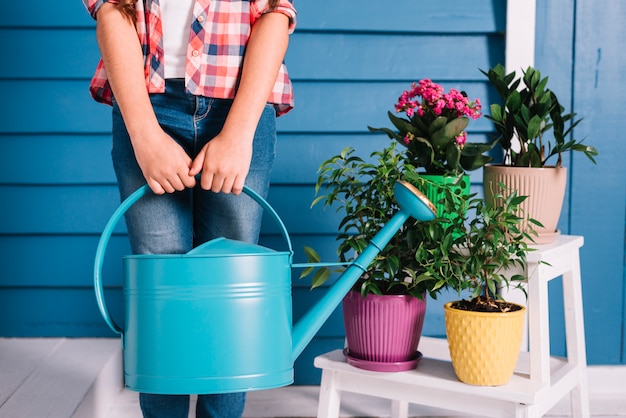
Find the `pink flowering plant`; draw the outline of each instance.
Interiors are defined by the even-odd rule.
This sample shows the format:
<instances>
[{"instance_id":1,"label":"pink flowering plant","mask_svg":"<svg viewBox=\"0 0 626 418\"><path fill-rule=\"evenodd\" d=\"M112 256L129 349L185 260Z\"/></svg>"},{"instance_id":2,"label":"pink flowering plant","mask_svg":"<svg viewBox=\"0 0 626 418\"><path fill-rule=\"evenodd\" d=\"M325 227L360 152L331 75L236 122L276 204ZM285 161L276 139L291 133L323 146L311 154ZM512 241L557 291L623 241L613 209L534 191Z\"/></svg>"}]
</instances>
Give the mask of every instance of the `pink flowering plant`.
<instances>
[{"instance_id":1,"label":"pink flowering plant","mask_svg":"<svg viewBox=\"0 0 626 418\"><path fill-rule=\"evenodd\" d=\"M423 168L427 174L459 175L479 168L493 159L483 154L493 148L496 142L479 144L467 142L467 134L465 130L471 120L478 119L481 115L481 104L478 98L470 100L464 92L452 89L445 93L443 87L426 78L412 84L411 89L403 92L395 106L396 113L404 114L406 118L388 112L389 118L397 131L386 128L376 128L368 127L371 132L383 132L407 148L407 155L412 165L418 168Z\"/></svg>"}]
</instances>

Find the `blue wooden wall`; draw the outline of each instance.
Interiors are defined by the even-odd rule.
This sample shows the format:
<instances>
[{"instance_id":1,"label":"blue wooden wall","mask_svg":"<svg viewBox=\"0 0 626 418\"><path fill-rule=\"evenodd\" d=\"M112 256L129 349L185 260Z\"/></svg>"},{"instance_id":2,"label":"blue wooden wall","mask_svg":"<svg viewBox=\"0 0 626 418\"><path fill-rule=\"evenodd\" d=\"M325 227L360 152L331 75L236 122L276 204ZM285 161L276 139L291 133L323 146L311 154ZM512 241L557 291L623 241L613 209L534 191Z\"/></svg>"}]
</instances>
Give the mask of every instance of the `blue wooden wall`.
<instances>
[{"instance_id":1,"label":"blue wooden wall","mask_svg":"<svg viewBox=\"0 0 626 418\"><path fill-rule=\"evenodd\" d=\"M0 27L0 131L0 336L112 336L99 315L92 290L92 264L99 233L119 202L110 160L109 107L92 102L86 89L98 57L93 23L79 1L53 2L38 0L30 3L12 2L1 6ZM427 76L449 88L460 88L489 105L489 90L479 70L504 61L505 0L468 3L460 0L316 1L296 1L299 22L286 59L296 88L296 110L279 119L278 157L273 174L270 202L285 221L296 251L296 261L304 261L302 246L313 245L327 261L335 259L336 214L310 207L318 163L349 145L366 154L387 144L387 138L367 133L367 125L388 126L386 115L399 95L413 81ZM589 362L599 364L624 364L623 339L624 275L625 168L618 160L626 151L618 134L619 106L625 94L622 82L626 61L619 40L626 39L620 20L626 17L625 6L613 1L611 8L592 7L593 0L538 1L537 66L550 76L556 90L585 120L576 133L589 138L602 152L597 167L575 156L567 161L572 173L560 227L565 233L584 234L587 241L582 254ZM340 311L336 311L296 364L297 383L319 383L319 375L312 365L313 356L344 345ZM121 318L120 257L129 251L122 227L112 239L105 266L108 302L116 318ZM325 290L309 291L307 282L297 280L299 271L294 271L294 315L297 319ZM425 334L443 335L442 297L429 303ZM486 141L492 129L484 117L470 124L471 140ZM557 297L552 332L555 354L564 352ZM281 248L282 242L274 227L268 221L261 242L268 247ZM473 190L480 191L481 172L472 173Z\"/></svg>"}]
</instances>

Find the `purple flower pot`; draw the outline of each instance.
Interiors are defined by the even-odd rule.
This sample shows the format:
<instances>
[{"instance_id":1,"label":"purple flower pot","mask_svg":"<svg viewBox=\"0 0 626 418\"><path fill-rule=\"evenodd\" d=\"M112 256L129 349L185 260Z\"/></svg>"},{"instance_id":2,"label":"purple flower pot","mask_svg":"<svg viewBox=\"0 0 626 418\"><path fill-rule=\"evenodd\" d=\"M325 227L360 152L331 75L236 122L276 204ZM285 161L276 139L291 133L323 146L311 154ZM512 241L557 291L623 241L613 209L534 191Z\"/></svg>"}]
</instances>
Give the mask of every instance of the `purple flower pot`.
<instances>
[{"instance_id":1,"label":"purple flower pot","mask_svg":"<svg viewBox=\"0 0 626 418\"><path fill-rule=\"evenodd\" d=\"M364 369L382 371L393 371L408 370L415 367L420 356L417 350L425 316L426 300L422 300L409 295L377 295L369 294L364 298L357 291L350 291L343 300L343 307L344 323L347 340L346 356L351 364Z\"/></svg>"}]
</instances>

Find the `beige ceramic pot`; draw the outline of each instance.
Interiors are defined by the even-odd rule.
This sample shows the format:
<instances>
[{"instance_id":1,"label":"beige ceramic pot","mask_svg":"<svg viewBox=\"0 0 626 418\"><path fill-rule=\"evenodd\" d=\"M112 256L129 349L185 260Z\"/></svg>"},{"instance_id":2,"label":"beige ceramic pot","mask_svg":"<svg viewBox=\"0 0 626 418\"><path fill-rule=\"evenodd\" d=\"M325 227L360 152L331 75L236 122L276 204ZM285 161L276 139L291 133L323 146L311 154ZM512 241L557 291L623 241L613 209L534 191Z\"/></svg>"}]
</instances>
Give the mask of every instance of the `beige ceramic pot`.
<instances>
[{"instance_id":1,"label":"beige ceramic pot","mask_svg":"<svg viewBox=\"0 0 626 418\"><path fill-rule=\"evenodd\" d=\"M484 168L483 183L485 198L489 203L493 202L493 193L502 193L502 191L497 184L502 183L509 189L517 190L519 196L529 196L520 206L523 211L523 217L529 217L537 220L543 224L543 228L525 221L519 226L524 229L534 228L538 235L533 237L536 244L547 244L553 242L559 234L557 226L563 203L567 179L567 169L563 167L553 167L536 168L487 165Z\"/></svg>"},{"instance_id":2,"label":"beige ceramic pot","mask_svg":"<svg viewBox=\"0 0 626 418\"><path fill-rule=\"evenodd\" d=\"M506 384L513 374L519 356L525 322L525 307L518 305L521 309L513 312L500 313L486 312L478 312L455 309L450 306L455 302L450 302L444 305L446 332L453 368L459 380L465 383L482 386L494 386Z\"/></svg>"}]
</instances>

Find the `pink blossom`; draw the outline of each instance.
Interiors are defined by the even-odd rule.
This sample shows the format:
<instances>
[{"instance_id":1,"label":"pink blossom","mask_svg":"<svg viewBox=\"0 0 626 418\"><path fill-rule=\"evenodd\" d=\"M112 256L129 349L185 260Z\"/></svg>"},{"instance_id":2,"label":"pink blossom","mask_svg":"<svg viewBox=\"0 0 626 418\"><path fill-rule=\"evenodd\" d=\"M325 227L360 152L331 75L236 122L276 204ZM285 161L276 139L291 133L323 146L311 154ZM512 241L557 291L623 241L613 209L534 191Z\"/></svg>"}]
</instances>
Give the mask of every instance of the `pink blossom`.
<instances>
[{"instance_id":1,"label":"pink blossom","mask_svg":"<svg viewBox=\"0 0 626 418\"><path fill-rule=\"evenodd\" d=\"M465 94L456 89L452 88L446 94L441 85L432 82L432 80L426 78L412 83L410 89L403 92L395 105L395 109L397 113L403 112L410 118L419 117L427 125L432 121L428 118L444 116L451 120L458 117L468 117L475 120L481 116L481 104L478 98L471 102Z\"/></svg>"},{"instance_id":2,"label":"pink blossom","mask_svg":"<svg viewBox=\"0 0 626 418\"><path fill-rule=\"evenodd\" d=\"M467 139L467 134L465 131L455 137L456 144L460 146L462 148L465 143L466 143Z\"/></svg>"}]
</instances>

